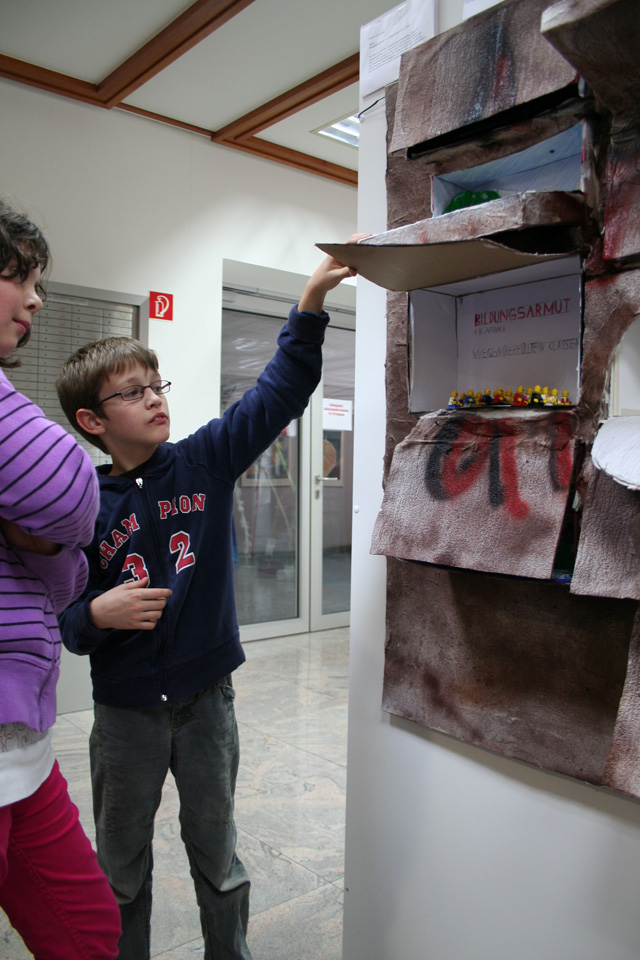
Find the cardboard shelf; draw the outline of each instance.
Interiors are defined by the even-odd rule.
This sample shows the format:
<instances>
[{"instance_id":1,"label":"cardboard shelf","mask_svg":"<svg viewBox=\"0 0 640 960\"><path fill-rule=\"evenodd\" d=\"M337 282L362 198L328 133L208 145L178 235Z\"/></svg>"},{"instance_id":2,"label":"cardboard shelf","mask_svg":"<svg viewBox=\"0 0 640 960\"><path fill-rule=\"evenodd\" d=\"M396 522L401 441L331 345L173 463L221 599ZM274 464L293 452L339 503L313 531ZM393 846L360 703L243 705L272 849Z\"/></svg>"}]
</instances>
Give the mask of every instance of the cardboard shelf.
<instances>
[{"instance_id":1,"label":"cardboard shelf","mask_svg":"<svg viewBox=\"0 0 640 960\"><path fill-rule=\"evenodd\" d=\"M551 191L543 193L529 192L490 201L479 206L467 208L385 232L355 244L318 244L319 248L376 284L391 290L406 291L472 279L558 259L580 250L588 225L587 208L583 194L576 192ZM533 248L523 253L522 246Z\"/></svg>"}]
</instances>

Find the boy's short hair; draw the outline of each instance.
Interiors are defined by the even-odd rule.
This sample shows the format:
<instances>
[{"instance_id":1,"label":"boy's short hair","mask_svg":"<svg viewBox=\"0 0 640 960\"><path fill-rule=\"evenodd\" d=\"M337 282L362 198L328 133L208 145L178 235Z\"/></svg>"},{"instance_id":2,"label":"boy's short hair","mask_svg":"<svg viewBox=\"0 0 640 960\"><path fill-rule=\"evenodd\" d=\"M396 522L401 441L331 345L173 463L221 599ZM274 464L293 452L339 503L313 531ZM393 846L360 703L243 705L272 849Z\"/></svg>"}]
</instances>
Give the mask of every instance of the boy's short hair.
<instances>
[{"instance_id":1,"label":"boy's short hair","mask_svg":"<svg viewBox=\"0 0 640 960\"><path fill-rule=\"evenodd\" d=\"M98 417L108 417L99 399L103 383L113 374L118 374L138 364L157 374L159 365L156 353L138 340L128 337L109 337L86 344L69 357L63 365L56 381L56 388L62 408L73 428L92 444L104 452L109 453L100 437L89 434L78 425L76 415L77 409L86 408L92 410Z\"/></svg>"},{"instance_id":2,"label":"boy's short hair","mask_svg":"<svg viewBox=\"0 0 640 960\"><path fill-rule=\"evenodd\" d=\"M0 273L10 270L5 276L25 280L31 269L40 266L42 275L46 271L50 258L49 246L46 239L38 227L23 214L13 209L4 201L0 199ZM0 367L14 367L19 365L17 358L0 358ZM24 347L30 338L30 329L18 340L17 347ZM44 299L45 293L44 288L40 282L37 286L37 293Z\"/></svg>"}]
</instances>

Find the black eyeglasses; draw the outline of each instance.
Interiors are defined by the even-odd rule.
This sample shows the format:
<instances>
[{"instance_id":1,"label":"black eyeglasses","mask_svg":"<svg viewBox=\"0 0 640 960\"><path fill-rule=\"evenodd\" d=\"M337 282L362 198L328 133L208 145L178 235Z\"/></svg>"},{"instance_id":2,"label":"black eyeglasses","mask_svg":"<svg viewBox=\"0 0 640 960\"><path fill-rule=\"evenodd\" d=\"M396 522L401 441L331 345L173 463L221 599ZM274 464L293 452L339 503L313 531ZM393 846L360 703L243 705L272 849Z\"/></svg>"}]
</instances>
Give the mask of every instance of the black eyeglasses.
<instances>
[{"instance_id":1,"label":"black eyeglasses","mask_svg":"<svg viewBox=\"0 0 640 960\"><path fill-rule=\"evenodd\" d=\"M169 392L171 385L171 381L162 381L158 380L147 385L135 384L129 386L97 402L101 404L119 395L125 402L130 402L139 400L143 398L146 389L150 389L155 395L159 396Z\"/></svg>"}]
</instances>

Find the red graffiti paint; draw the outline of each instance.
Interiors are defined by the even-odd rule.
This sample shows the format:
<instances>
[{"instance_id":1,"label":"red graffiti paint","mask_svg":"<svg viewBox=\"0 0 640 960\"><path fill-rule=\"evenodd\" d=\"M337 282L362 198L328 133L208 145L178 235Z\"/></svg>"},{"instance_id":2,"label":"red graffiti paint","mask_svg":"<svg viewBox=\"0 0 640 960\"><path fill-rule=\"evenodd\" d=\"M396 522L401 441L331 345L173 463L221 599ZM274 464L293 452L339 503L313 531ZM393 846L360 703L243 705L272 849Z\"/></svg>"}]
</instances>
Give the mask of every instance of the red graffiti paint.
<instances>
[{"instance_id":1,"label":"red graffiti paint","mask_svg":"<svg viewBox=\"0 0 640 960\"><path fill-rule=\"evenodd\" d=\"M517 426L512 420L488 420L476 417L448 420L436 435L428 456L425 474L426 487L434 499L444 501L453 499L467 492L488 473L488 498L493 509L502 507L516 520L526 519L531 510L520 494L518 466L516 455L520 439ZM563 490L569 488L573 466L573 457L569 421L563 420L549 424L549 475L553 490Z\"/></svg>"}]
</instances>

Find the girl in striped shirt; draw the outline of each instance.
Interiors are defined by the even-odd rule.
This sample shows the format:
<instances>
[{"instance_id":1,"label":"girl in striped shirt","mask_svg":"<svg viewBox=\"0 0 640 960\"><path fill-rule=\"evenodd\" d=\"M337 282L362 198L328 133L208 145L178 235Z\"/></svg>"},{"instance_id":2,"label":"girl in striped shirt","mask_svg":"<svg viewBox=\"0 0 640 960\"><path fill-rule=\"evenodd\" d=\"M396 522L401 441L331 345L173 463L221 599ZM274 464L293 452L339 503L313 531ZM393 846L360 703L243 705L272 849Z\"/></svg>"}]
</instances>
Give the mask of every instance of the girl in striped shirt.
<instances>
[{"instance_id":1,"label":"girl in striped shirt","mask_svg":"<svg viewBox=\"0 0 640 960\"><path fill-rule=\"evenodd\" d=\"M120 925L118 908L71 802L52 749L51 730L57 712L55 691L59 671L60 639L56 614L81 593L88 573L81 546L91 541L98 504L97 478L89 457L62 427L46 419L40 409L16 391L0 369L0 905L37 960L107 960L116 956ZM35 225L0 200L0 367L16 366L13 350L27 343L34 318L42 304L41 274L50 260L47 242Z\"/></svg>"}]
</instances>

